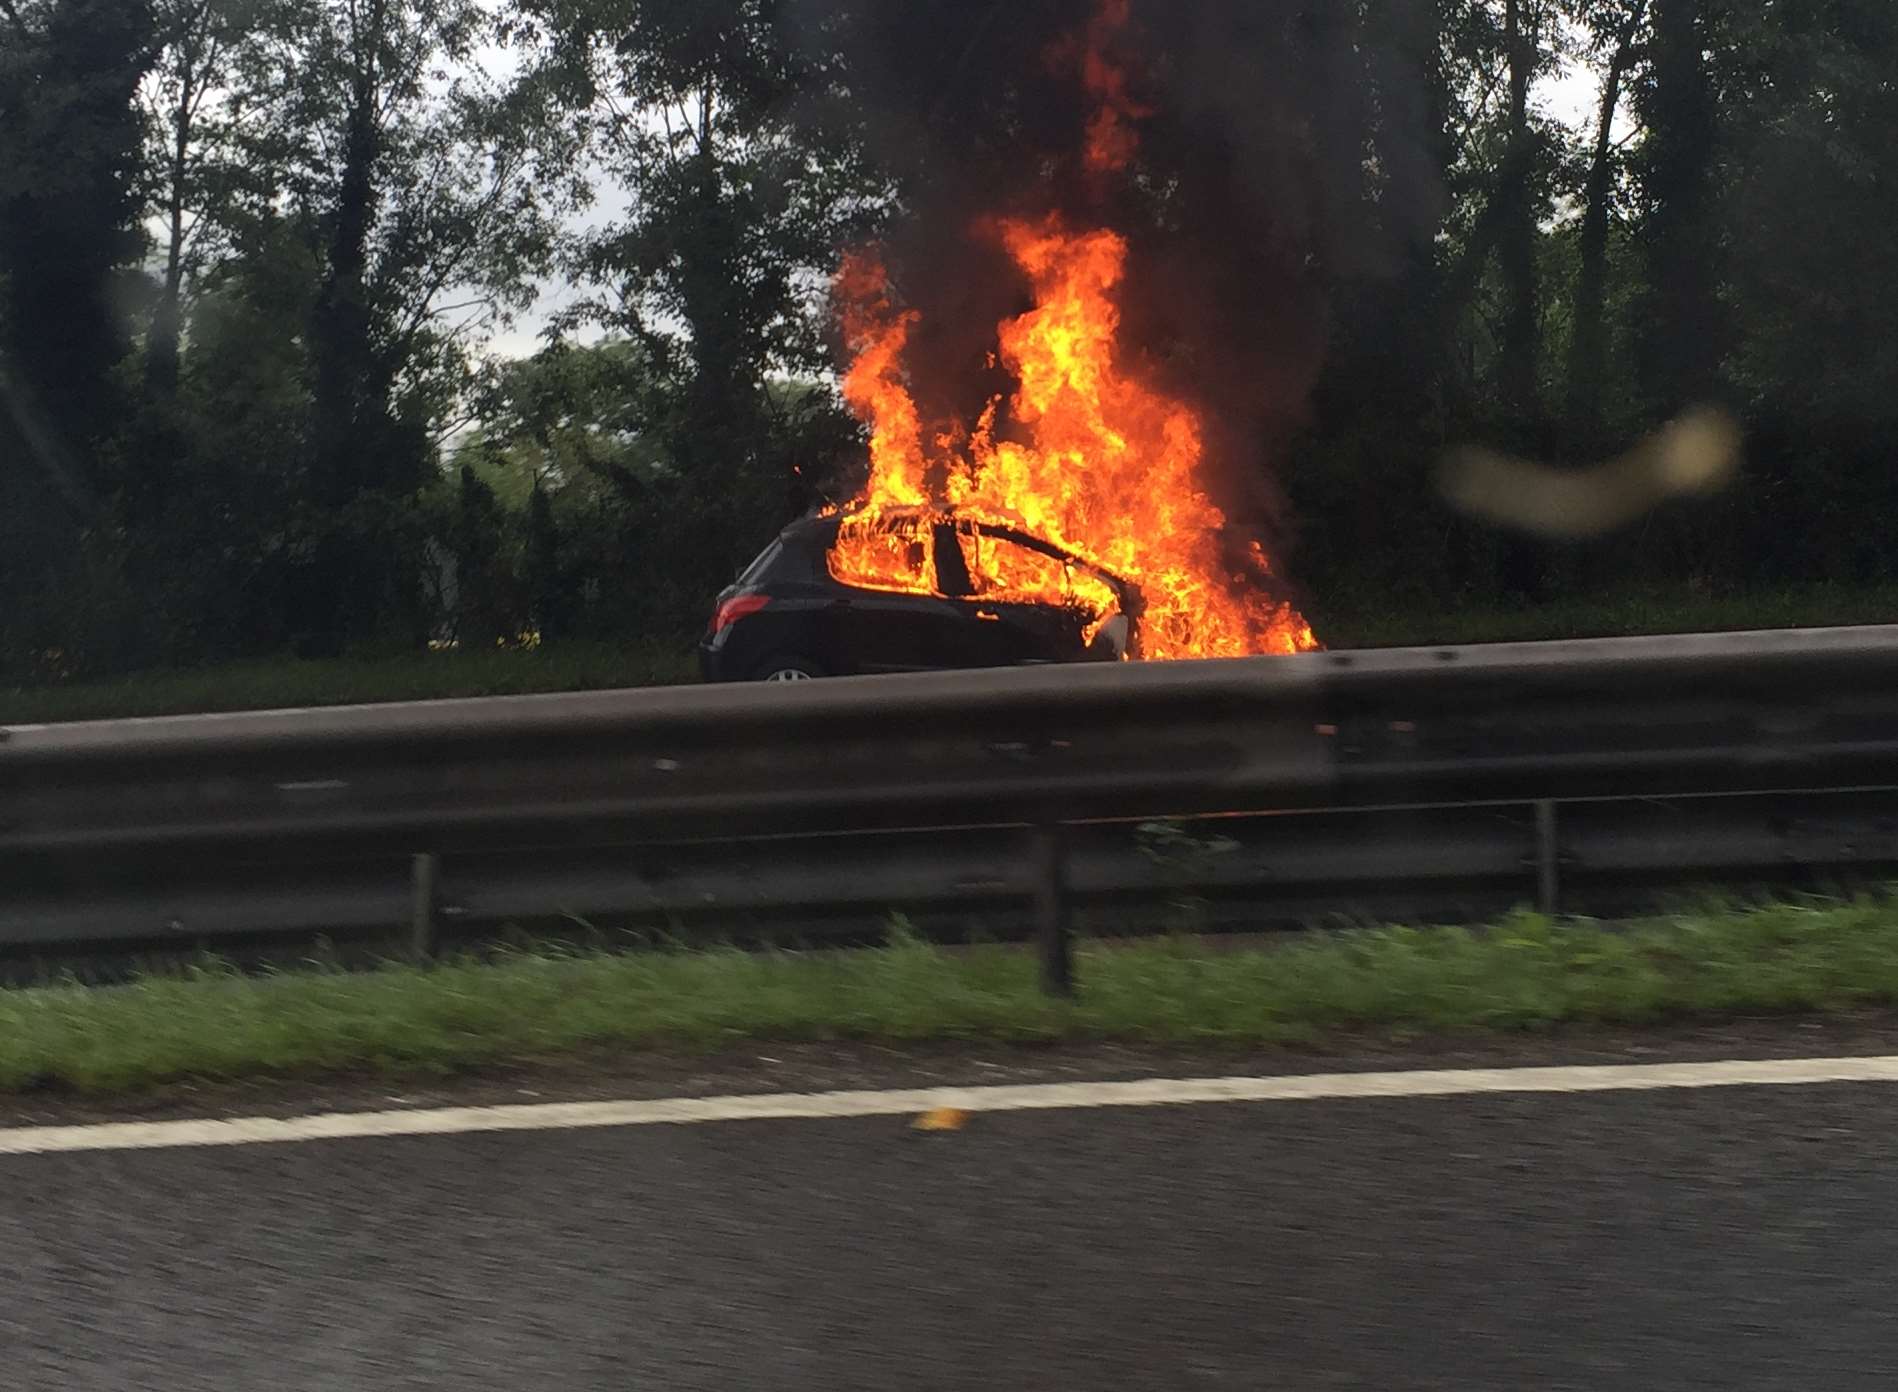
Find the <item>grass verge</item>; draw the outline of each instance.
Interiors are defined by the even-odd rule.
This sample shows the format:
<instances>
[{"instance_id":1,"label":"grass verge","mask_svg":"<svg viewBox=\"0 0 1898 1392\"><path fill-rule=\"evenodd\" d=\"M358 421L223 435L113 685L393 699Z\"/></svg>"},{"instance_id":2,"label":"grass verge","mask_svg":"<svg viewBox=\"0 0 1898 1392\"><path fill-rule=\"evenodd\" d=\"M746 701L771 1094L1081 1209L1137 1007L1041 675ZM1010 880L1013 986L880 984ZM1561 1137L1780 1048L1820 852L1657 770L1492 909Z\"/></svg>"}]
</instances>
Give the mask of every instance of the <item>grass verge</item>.
<instances>
[{"instance_id":1,"label":"grass verge","mask_svg":"<svg viewBox=\"0 0 1898 1392\"><path fill-rule=\"evenodd\" d=\"M1168 1044L1287 1045L1350 1029L1399 1035L1519 1032L1568 1022L1633 1023L1778 1012L1841 1010L1898 1003L1898 900L1883 898L1684 913L1617 927L1516 914L1485 930L1382 928L1300 939L1277 949L1226 952L1187 938L1086 948L1080 955L1081 1000L1059 1003L1037 995L1028 955L1001 947L946 953L899 935L887 948L855 952L756 955L727 950L614 955L513 955L498 961L250 977L215 968L109 988L55 986L0 992L0 1090L127 1091L170 1081L359 1072L447 1072L496 1063L551 1059L584 1047L703 1049L761 1040L976 1040L1020 1043L1096 1039Z\"/></svg>"},{"instance_id":2,"label":"grass verge","mask_svg":"<svg viewBox=\"0 0 1898 1392\"><path fill-rule=\"evenodd\" d=\"M384 657L307 660L285 658L223 664L202 669L135 673L114 681L0 688L0 722L45 722L604 689L673 684L696 680L696 658L686 647L578 642L550 643L534 649L421 652Z\"/></svg>"}]
</instances>

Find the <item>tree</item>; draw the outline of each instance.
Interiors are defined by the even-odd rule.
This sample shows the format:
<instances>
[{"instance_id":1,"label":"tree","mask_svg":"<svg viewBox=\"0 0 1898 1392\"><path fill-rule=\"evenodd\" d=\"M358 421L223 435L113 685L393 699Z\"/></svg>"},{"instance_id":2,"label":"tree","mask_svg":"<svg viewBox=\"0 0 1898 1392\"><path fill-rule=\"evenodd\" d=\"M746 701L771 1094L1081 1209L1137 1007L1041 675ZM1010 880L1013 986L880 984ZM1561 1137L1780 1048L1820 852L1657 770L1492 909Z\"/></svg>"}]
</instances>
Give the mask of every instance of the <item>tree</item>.
<instances>
[{"instance_id":1,"label":"tree","mask_svg":"<svg viewBox=\"0 0 1898 1392\"><path fill-rule=\"evenodd\" d=\"M548 491L537 482L530 495L525 552L522 573L529 624L542 640L556 640L570 636L576 628L577 600L573 566L563 563L561 530Z\"/></svg>"},{"instance_id":2,"label":"tree","mask_svg":"<svg viewBox=\"0 0 1898 1392\"><path fill-rule=\"evenodd\" d=\"M775 452L766 383L772 372L812 372L827 364L816 286L828 274L838 247L861 237L874 222L885 191L851 140L792 121L793 114L835 79L823 60L786 43L782 0L601 0L556 4L534 3L545 24L543 62L566 79L602 164L631 200L628 213L578 244L571 264L598 292L568 314L567 322L597 321L639 345L651 386L642 398L642 433L662 443L668 465L692 484L679 494L674 524L694 538L687 550L700 583L714 590L784 516L793 465Z\"/></svg>"},{"instance_id":3,"label":"tree","mask_svg":"<svg viewBox=\"0 0 1898 1392\"><path fill-rule=\"evenodd\" d=\"M1509 93L1504 154L1496 194L1500 209L1499 255L1505 295L1504 321L1499 350L1499 382L1503 405L1520 424L1531 425L1539 415L1539 356L1541 329L1537 275L1536 136L1530 122L1529 89L1541 60L1540 17L1533 0L1506 0L1503 39Z\"/></svg>"},{"instance_id":4,"label":"tree","mask_svg":"<svg viewBox=\"0 0 1898 1392\"><path fill-rule=\"evenodd\" d=\"M187 286L226 245L230 226L229 201L247 178L254 184L262 170L245 169L244 127L265 94L251 90L241 79L254 62L246 52L281 23L280 0L157 0L158 57L142 92L148 132L145 160L154 212L162 225L162 269L146 337L145 375L152 392L164 398L176 391Z\"/></svg>"},{"instance_id":5,"label":"tree","mask_svg":"<svg viewBox=\"0 0 1898 1392\"><path fill-rule=\"evenodd\" d=\"M1552 50L1553 12L1545 0L1474 0L1443 5L1448 168L1445 173L1455 202L1440 254L1445 258L1435 319L1441 350L1450 362L1442 433L1435 447L1474 433L1543 451L1549 443L1541 383L1548 325L1544 311L1544 227L1552 218L1555 139L1531 100L1535 82L1547 69ZM1448 584L1472 592L1534 596L1546 588L1546 558L1530 542L1514 537L1499 538L1455 522L1445 528L1444 555L1431 559ZM1435 469L1434 456L1419 471Z\"/></svg>"},{"instance_id":6,"label":"tree","mask_svg":"<svg viewBox=\"0 0 1898 1392\"><path fill-rule=\"evenodd\" d=\"M460 468L454 521L449 534L455 563L456 599L453 616L455 637L466 646L491 647L517 636L522 609L514 586L506 519L493 491L466 463Z\"/></svg>"},{"instance_id":7,"label":"tree","mask_svg":"<svg viewBox=\"0 0 1898 1392\"><path fill-rule=\"evenodd\" d=\"M1644 237L1648 262L1648 297L1641 357L1642 378L1663 413L1704 398L1715 389L1726 340L1719 303L1720 239L1717 218L1719 116L1708 55L1711 45L1708 0L1653 0L1651 61L1638 95L1646 131L1641 160L1641 192L1645 206Z\"/></svg>"},{"instance_id":8,"label":"tree","mask_svg":"<svg viewBox=\"0 0 1898 1392\"><path fill-rule=\"evenodd\" d=\"M141 0L11 0L0 6L0 596L0 670L61 671L82 664L76 650L103 631L80 632L109 609L120 620L129 612L119 574L98 539L119 477L106 438L121 414L117 372L131 347L124 310L133 267L145 244L137 219L140 128L134 93L150 57L150 13Z\"/></svg>"},{"instance_id":9,"label":"tree","mask_svg":"<svg viewBox=\"0 0 1898 1392\"><path fill-rule=\"evenodd\" d=\"M1898 513L1898 479L1890 466L1891 442L1898 433L1898 351L1888 327L1898 313L1898 277L1883 232L1898 219L1898 152L1889 136L1898 117L1898 12L1877 0L1844 0L1835 4L1796 3L1743 11L1731 18L1719 44L1720 138L1721 310L1729 334L1720 378L1746 411L1754 428L1749 561L1770 573L1854 583L1886 581L1898 574L1898 533L1885 522Z\"/></svg>"},{"instance_id":10,"label":"tree","mask_svg":"<svg viewBox=\"0 0 1898 1392\"><path fill-rule=\"evenodd\" d=\"M1607 352L1608 251L1613 209L1620 169L1614 130L1622 108L1623 89L1637 60L1648 18L1649 0L1612 0L1584 5L1580 17L1589 25L1597 53L1606 57L1592 147L1582 194L1583 210L1579 234L1568 375L1568 413L1571 426L1586 441L1601 442Z\"/></svg>"},{"instance_id":11,"label":"tree","mask_svg":"<svg viewBox=\"0 0 1898 1392\"><path fill-rule=\"evenodd\" d=\"M132 348L121 306L129 269L144 249L144 231L138 226L141 123L134 95L152 57L152 19L144 0L17 0L0 9L0 264L0 386L7 398L0 422L0 458L36 463L70 507L93 507L112 484L92 461L90 447L116 418L114 371Z\"/></svg>"},{"instance_id":12,"label":"tree","mask_svg":"<svg viewBox=\"0 0 1898 1392\"><path fill-rule=\"evenodd\" d=\"M677 472L669 462L664 442L644 423L655 413L647 398L657 390L649 358L641 345L627 338L611 338L589 346L559 341L531 357L489 364L475 392L474 404L481 423L457 452L486 460L514 480L497 484L506 500L519 504L535 486L557 495L582 492L613 495L630 508L649 509L663 481Z\"/></svg>"},{"instance_id":13,"label":"tree","mask_svg":"<svg viewBox=\"0 0 1898 1392\"><path fill-rule=\"evenodd\" d=\"M480 47L502 33L492 8L478 0L325 0L293 8L257 74L282 94L263 118L271 158L283 171L283 195L319 239L320 281L308 325L311 396L303 449L316 541L303 587L305 646L329 652L412 605L412 583L379 524L367 525L432 476L436 440L466 383L466 354L474 337L532 301L534 278L551 270L555 222L576 196L572 160L556 140L546 92L489 80L476 60Z\"/></svg>"}]
</instances>

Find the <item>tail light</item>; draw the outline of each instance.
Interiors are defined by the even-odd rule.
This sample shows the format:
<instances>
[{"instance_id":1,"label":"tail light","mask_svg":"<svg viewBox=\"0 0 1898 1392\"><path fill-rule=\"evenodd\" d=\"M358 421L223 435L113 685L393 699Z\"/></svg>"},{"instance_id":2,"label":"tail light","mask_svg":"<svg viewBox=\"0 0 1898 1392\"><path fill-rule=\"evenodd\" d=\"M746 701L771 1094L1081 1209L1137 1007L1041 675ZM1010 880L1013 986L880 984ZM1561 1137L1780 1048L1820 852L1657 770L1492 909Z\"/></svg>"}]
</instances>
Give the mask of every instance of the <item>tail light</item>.
<instances>
[{"instance_id":1,"label":"tail light","mask_svg":"<svg viewBox=\"0 0 1898 1392\"><path fill-rule=\"evenodd\" d=\"M742 594L726 600L718 606L712 622L710 637L714 637L739 620L762 610L770 603L769 597L761 594Z\"/></svg>"}]
</instances>

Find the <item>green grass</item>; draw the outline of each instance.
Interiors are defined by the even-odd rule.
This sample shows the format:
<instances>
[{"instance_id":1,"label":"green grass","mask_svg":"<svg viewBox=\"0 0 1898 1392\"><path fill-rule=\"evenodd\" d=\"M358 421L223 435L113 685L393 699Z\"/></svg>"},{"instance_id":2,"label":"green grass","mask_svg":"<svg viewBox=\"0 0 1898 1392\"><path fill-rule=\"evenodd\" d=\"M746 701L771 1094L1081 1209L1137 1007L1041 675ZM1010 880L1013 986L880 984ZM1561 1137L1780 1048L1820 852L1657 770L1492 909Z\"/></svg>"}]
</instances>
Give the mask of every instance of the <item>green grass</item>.
<instances>
[{"instance_id":1,"label":"green grass","mask_svg":"<svg viewBox=\"0 0 1898 1392\"><path fill-rule=\"evenodd\" d=\"M562 642L530 650L504 649L410 653L390 657L305 660L286 658L233 663L192 670L141 672L115 681L0 688L0 722L58 721L600 689L681 683L696 679L695 657L687 646Z\"/></svg>"},{"instance_id":2,"label":"green grass","mask_svg":"<svg viewBox=\"0 0 1898 1392\"><path fill-rule=\"evenodd\" d=\"M1279 948L1230 951L1185 938L1087 947L1080 954L1081 999L1065 1004L1038 995L1028 954L1001 946L948 953L900 936L884 949L803 954L678 951L624 955L530 954L433 966L246 976L218 968L106 988L55 986L0 992L0 1090L58 1086L88 1092L124 1091L177 1080L454 1071L503 1062L556 1059L582 1049L701 1049L765 1040L990 1041L1113 1040L1175 1045L1275 1045L1344 1033L1463 1035L1532 1030L1572 1021L1626 1024L1765 1013L1845 1010L1898 1004L1898 899L1882 898L1689 911L1618 928L1517 914L1486 930L1383 928L1299 939Z\"/></svg>"},{"instance_id":3,"label":"green grass","mask_svg":"<svg viewBox=\"0 0 1898 1392\"><path fill-rule=\"evenodd\" d=\"M1686 591L1637 591L1569 599L1513 609L1448 607L1433 613L1342 606L1327 614L1322 603L1312 617L1320 637L1333 649L1608 637L1898 623L1898 587L1851 589L1829 586L1811 586L1739 595L1699 595Z\"/></svg>"}]
</instances>

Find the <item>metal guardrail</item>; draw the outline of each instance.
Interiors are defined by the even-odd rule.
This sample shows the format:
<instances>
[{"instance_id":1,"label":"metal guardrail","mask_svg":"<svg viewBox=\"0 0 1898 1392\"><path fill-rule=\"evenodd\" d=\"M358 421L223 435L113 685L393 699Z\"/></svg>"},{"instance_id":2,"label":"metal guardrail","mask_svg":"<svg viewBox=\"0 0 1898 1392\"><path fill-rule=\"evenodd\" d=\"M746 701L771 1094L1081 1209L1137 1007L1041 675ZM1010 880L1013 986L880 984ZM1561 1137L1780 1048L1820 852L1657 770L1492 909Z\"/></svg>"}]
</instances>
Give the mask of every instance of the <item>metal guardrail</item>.
<instances>
[{"instance_id":1,"label":"metal guardrail","mask_svg":"<svg viewBox=\"0 0 1898 1392\"><path fill-rule=\"evenodd\" d=\"M1568 881L1709 877L1898 863L1898 626L1329 654L1219 662L1020 669L748 687L698 687L0 728L0 947L350 929L405 920L424 949L443 925L545 913L772 914L821 922L900 906L953 916L1031 904L1051 988L1066 989L1071 918L1180 896L1278 905L1479 903L1500 891L1553 905ZM1128 840L1142 820L1206 816L1238 848L1186 873Z\"/></svg>"}]
</instances>

